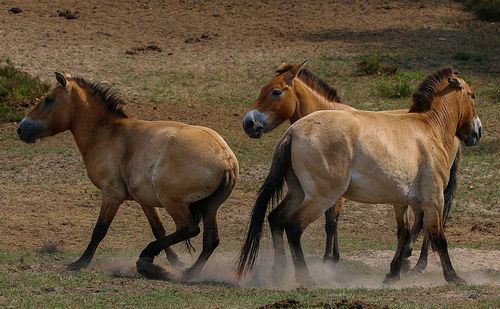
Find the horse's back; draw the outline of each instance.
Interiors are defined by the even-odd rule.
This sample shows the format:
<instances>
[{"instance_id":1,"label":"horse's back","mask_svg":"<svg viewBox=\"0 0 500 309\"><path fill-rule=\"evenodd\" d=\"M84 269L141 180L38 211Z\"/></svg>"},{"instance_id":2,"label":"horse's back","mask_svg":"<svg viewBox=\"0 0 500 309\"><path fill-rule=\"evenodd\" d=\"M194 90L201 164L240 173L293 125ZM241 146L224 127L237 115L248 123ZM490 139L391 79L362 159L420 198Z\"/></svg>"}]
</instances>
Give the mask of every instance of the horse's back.
<instances>
[{"instance_id":1,"label":"horse's back","mask_svg":"<svg viewBox=\"0 0 500 309\"><path fill-rule=\"evenodd\" d=\"M306 187L311 187L310 194L337 194L337 192L329 193L329 187L341 188L345 197L362 202L375 202L382 203L405 202L413 183L424 160L428 147L423 141L424 137L420 135L403 115L399 113L394 114L356 111L319 111L301 119L291 127L288 134L292 134L293 138L292 142L294 170ZM312 184L304 179L317 179Z\"/></svg>"}]
</instances>

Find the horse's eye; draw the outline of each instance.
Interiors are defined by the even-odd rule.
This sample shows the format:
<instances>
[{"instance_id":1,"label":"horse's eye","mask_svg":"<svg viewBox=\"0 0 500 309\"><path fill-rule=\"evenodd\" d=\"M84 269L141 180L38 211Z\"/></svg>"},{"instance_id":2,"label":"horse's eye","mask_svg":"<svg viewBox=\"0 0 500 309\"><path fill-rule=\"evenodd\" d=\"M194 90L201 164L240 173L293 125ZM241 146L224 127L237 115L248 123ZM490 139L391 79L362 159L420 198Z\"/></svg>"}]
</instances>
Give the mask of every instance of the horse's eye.
<instances>
[{"instance_id":1,"label":"horse's eye","mask_svg":"<svg viewBox=\"0 0 500 309\"><path fill-rule=\"evenodd\" d=\"M273 97L277 97L281 96L283 92L279 89L274 89L271 94L272 94Z\"/></svg>"},{"instance_id":2,"label":"horse's eye","mask_svg":"<svg viewBox=\"0 0 500 309\"><path fill-rule=\"evenodd\" d=\"M43 104L47 106L54 104L56 101L56 99L54 97L50 96L46 96L44 100Z\"/></svg>"},{"instance_id":3,"label":"horse's eye","mask_svg":"<svg viewBox=\"0 0 500 309\"><path fill-rule=\"evenodd\" d=\"M474 101L476 99L476 95L474 94L472 94L471 97Z\"/></svg>"}]
</instances>

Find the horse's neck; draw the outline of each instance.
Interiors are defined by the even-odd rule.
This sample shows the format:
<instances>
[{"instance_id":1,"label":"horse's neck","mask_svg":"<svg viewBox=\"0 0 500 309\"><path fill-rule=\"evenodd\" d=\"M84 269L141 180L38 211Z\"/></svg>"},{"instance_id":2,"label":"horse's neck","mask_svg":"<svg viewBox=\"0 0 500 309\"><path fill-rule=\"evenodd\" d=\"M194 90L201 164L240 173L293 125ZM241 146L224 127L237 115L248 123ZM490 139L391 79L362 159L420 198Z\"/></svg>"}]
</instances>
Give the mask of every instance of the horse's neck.
<instances>
[{"instance_id":1,"label":"horse's neck","mask_svg":"<svg viewBox=\"0 0 500 309\"><path fill-rule=\"evenodd\" d=\"M82 155L85 162L87 162L87 155L91 153L95 149L101 147L98 140L105 136L109 136L109 125L116 117L109 115L104 111L99 111L97 107L96 109L80 100L79 104L75 104L75 109L72 113L71 126L71 131L75 139L75 141Z\"/></svg>"},{"instance_id":2,"label":"horse's neck","mask_svg":"<svg viewBox=\"0 0 500 309\"><path fill-rule=\"evenodd\" d=\"M426 120L433 126L435 134L438 139L441 140L446 150L449 152L454 148L454 141L459 120L460 114L453 102L453 96L444 96L439 99L443 101L438 104L433 104L430 110L425 113Z\"/></svg>"},{"instance_id":3,"label":"horse's neck","mask_svg":"<svg viewBox=\"0 0 500 309\"><path fill-rule=\"evenodd\" d=\"M337 102L328 100L323 96L316 91L305 84L301 82L296 84L294 88L298 100L296 110L290 121L292 123L305 116L316 111L325 110L352 110L353 108L347 105Z\"/></svg>"}]
</instances>

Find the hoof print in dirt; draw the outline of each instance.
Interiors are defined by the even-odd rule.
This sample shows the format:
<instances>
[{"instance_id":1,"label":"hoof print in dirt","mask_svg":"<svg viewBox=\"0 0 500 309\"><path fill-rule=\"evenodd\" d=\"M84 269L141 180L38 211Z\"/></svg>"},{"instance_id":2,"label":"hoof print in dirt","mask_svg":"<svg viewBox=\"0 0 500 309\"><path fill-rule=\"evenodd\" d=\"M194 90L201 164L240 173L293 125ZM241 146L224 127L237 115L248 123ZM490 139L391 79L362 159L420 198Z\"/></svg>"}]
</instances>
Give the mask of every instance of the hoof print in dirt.
<instances>
[{"instance_id":1,"label":"hoof print in dirt","mask_svg":"<svg viewBox=\"0 0 500 309\"><path fill-rule=\"evenodd\" d=\"M146 261L142 259L139 259L136 263L137 272L143 276L148 279L157 280L173 281L174 279L175 278L162 267Z\"/></svg>"},{"instance_id":2,"label":"hoof print in dirt","mask_svg":"<svg viewBox=\"0 0 500 309\"><path fill-rule=\"evenodd\" d=\"M22 12L24 11L20 8L15 7L11 8L9 10L10 15L11 14L17 14Z\"/></svg>"},{"instance_id":3,"label":"hoof print in dirt","mask_svg":"<svg viewBox=\"0 0 500 309\"><path fill-rule=\"evenodd\" d=\"M212 40L214 37L218 37L218 34L214 34L205 33L199 36L199 37L197 36L185 39L185 43L197 43L199 42Z\"/></svg>"},{"instance_id":4,"label":"hoof print in dirt","mask_svg":"<svg viewBox=\"0 0 500 309\"><path fill-rule=\"evenodd\" d=\"M140 54L138 53L140 52L152 51L157 52L162 52L162 49L156 45L152 44L154 45L150 45L142 47L136 47L126 51L125 54L134 55Z\"/></svg>"},{"instance_id":5,"label":"hoof print in dirt","mask_svg":"<svg viewBox=\"0 0 500 309\"><path fill-rule=\"evenodd\" d=\"M80 15L78 11L67 10L63 10L65 11L58 11L58 15L59 17L63 17L69 20L77 19L81 16Z\"/></svg>"}]
</instances>

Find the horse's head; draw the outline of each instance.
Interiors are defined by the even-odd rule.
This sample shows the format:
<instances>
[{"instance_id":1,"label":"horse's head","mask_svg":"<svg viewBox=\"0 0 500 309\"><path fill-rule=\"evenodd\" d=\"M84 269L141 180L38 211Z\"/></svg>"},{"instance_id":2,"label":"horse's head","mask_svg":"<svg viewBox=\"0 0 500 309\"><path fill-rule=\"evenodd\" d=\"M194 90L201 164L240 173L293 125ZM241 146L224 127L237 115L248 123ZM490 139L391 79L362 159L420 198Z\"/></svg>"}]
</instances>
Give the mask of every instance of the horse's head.
<instances>
[{"instance_id":1,"label":"horse's head","mask_svg":"<svg viewBox=\"0 0 500 309\"><path fill-rule=\"evenodd\" d=\"M270 131L285 121L293 116L296 110L298 98L292 89L293 81L304 67L307 61L303 63L292 67L288 65L283 64L278 67L277 72L278 74L261 89L258 99L253 105L251 110L246 114L243 120L243 127L247 135L253 138L260 138L266 132ZM288 70L283 70L286 65Z\"/></svg>"},{"instance_id":2,"label":"horse's head","mask_svg":"<svg viewBox=\"0 0 500 309\"><path fill-rule=\"evenodd\" d=\"M465 81L454 74L453 74L448 79L449 86L457 90L456 92L460 117L456 132L456 136L468 146L473 146L480 140L482 133L482 127L480 119L478 116L475 105L475 93Z\"/></svg>"},{"instance_id":3,"label":"horse's head","mask_svg":"<svg viewBox=\"0 0 500 309\"><path fill-rule=\"evenodd\" d=\"M23 119L17 128L17 132L21 140L28 143L34 143L38 138L55 135L60 132L70 129L71 89L70 76L66 73L60 73L56 72L56 77L58 84L50 93L40 100L35 106Z\"/></svg>"}]
</instances>

